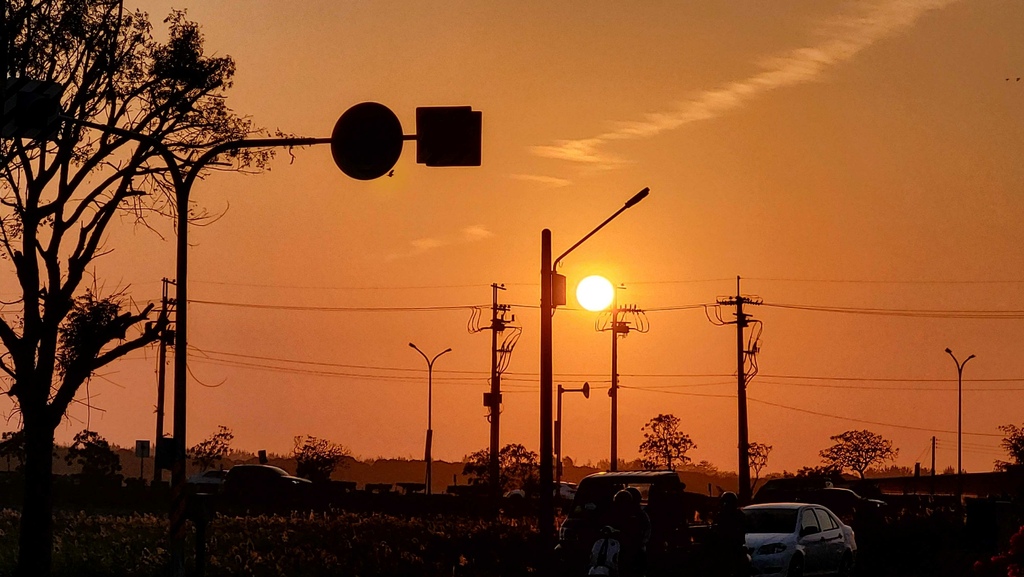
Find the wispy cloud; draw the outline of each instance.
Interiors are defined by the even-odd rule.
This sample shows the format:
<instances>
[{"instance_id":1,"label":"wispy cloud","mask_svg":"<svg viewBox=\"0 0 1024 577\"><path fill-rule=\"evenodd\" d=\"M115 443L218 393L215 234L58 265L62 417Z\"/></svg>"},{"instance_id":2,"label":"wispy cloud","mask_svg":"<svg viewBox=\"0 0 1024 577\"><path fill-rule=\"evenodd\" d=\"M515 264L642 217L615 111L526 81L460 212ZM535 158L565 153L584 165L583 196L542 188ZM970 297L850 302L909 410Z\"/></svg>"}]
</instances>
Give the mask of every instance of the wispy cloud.
<instances>
[{"instance_id":1,"label":"wispy cloud","mask_svg":"<svg viewBox=\"0 0 1024 577\"><path fill-rule=\"evenodd\" d=\"M510 178L527 182L536 183L548 188L558 188L567 186L571 184L571 181L563 178L543 175L521 174L511 174Z\"/></svg>"},{"instance_id":2,"label":"wispy cloud","mask_svg":"<svg viewBox=\"0 0 1024 577\"><path fill-rule=\"evenodd\" d=\"M643 119L616 123L615 129L590 138L558 141L553 145L532 147L532 152L538 156L576 162L598 167L612 167L624 164L626 160L606 152L604 146L615 141L646 139L697 121L715 118L741 107L750 101L770 91L814 81L830 68L849 60L878 41L896 34L912 26L927 12L943 8L959 0L890 0L883 2L864 3L858 13L845 15L823 23L819 32L827 39L816 45L798 48L765 60L762 64L762 71L750 77L698 93L694 97L677 103L669 110L644 115Z\"/></svg>"},{"instance_id":3,"label":"wispy cloud","mask_svg":"<svg viewBox=\"0 0 1024 577\"><path fill-rule=\"evenodd\" d=\"M442 237L427 237L413 240L409 242L410 249L403 252L392 253L385 258L389 261L419 255L446 246L476 242L492 237L494 233L482 225L470 225L461 229L458 233Z\"/></svg>"},{"instance_id":4,"label":"wispy cloud","mask_svg":"<svg viewBox=\"0 0 1024 577\"><path fill-rule=\"evenodd\" d=\"M462 231L462 237L464 241L469 242L479 241L493 236L495 234L481 225L466 226Z\"/></svg>"}]
</instances>

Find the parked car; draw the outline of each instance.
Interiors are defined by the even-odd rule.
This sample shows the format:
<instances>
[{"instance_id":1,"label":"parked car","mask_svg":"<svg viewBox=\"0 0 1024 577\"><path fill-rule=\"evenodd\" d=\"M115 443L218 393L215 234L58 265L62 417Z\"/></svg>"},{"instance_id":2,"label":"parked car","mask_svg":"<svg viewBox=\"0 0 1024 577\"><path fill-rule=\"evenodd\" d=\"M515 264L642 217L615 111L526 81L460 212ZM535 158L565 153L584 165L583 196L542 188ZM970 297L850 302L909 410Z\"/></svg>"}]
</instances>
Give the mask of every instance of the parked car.
<instances>
[{"instance_id":1,"label":"parked car","mask_svg":"<svg viewBox=\"0 0 1024 577\"><path fill-rule=\"evenodd\" d=\"M801 577L805 575L836 575L847 577L852 574L857 548L853 530L825 507L806 503L769 503L752 505L743 508L746 524L746 545L749 553L754 574L784 577Z\"/></svg>"},{"instance_id":2,"label":"parked car","mask_svg":"<svg viewBox=\"0 0 1024 577\"><path fill-rule=\"evenodd\" d=\"M210 470L194 474L188 478L186 482L189 491L195 493L218 493L222 490L225 479L227 475L227 471L221 470Z\"/></svg>"},{"instance_id":3,"label":"parked car","mask_svg":"<svg viewBox=\"0 0 1024 577\"><path fill-rule=\"evenodd\" d=\"M291 503L305 486L312 485L309 480L290 475L281 468L269 465L255 464L234 465L228 471L223 484L223 494L230 500L248 505L259 505L272 506Z\"/></svg>"},{"instance_id":4,"label":"parked car","mask_svg":"<svg viewBox=\"0 0 1024 577\"><path fill-rule=\"evenodd\" d=\"M577 492L577 484L569 482L560 482L557 486L553 488L552 492L553 498L571 501ZM503 497L508 498L512 497L516 498L537 497L538 495L534 492L528 492L523 489L514 489L504 493Z\"/></svg>"},{"instance_id":5,"label":"parked car","mask_svg":"<svg viewBox=\"0 0 1024 577\"><path fill-rule=\"evenodd\" d=\"M566 482L565 481L558 483L553 492L553 496L557 499L561 499L571 501L574 497L578 490L578 487L576 483Z\"/></svg>"}]
</instances>

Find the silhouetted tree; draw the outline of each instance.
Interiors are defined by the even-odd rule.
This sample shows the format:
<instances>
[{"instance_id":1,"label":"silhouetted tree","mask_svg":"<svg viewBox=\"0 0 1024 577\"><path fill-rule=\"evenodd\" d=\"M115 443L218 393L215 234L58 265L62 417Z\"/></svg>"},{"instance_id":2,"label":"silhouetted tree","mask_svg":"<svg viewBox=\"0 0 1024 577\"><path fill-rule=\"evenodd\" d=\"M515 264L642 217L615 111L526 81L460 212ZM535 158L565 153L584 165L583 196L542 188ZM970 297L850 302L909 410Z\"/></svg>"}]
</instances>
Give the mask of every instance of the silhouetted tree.
<instances>
[{"instance_id":1,"label":"silhouetted tree","mask_svg":"<svg viewBox=\"0 0 1024 577\"><path fill-rule=\"evenodd\" d=\"M234 437L232 430L224 425L219 425L217 432L188 449L188 455L194 464L202 470L208 470L219 464L222 469L222 461L230 451L230 444Z\"/></svg>"},{"instance_id":2,"label":"silhouetted tree","mask_svg":"<svg viewBox=\"0 0 1024 577\"><path fill-rule=\"evenodd\" d=\"M153 39L147 15L139 11L125 11L121 0L5 0L0 25L0 47L7 77L55 82L64 87L61 106L66 116L110 127L103 132L68 122L46 142L17 138L0 138L0 253L11 276L4 287L17 286L18 302L6 302L0 315L0 370L6 377L25 432L25 495L19 530L18 574L44 577L49 575L52 555L52 453L54 433L83 383L98 369L158 338L166 319L146 326L153 304L135 307L123 295L99 296L81 286L94 259L110 250L104 244L109 225L125 213L145 226L147 216L174 214L174 189L165 162L152 146L113 132L120 128L164 143L186 171L211 146L252 134L251 124L228 109L223 95L236 69L231 57L205 57L199 27L176 10L165 21L170 31L165 43ZM238 154L233 169L261 165L268 157L266 152ZM203 217L201 211L178 217Z\"/></svg>"},{"instance_id":3,"label":"silhouetted tree","mask_svg":"<svg viewBox=\"0 0 1024 577\"><path fill-rule=\"evenodd\" d=\"M94 431L84 430L75 435L74 439L65 456L65 462L69 465L77 465L81 467L81 473L83 477L95 480L114 478L120 473L122 467L118 453L110 447L108 441Z\"/></svg>"},{"instance_id":4,"label":"silhouetted tree","mask_svg":"<svg viewBox=\"0 0 1024 577\"><path fill-rule=\"evenodd\" d=\"M12 469L15 471L22 471L25 458L25 449L24 434L23 430L3 432L0 442L0 456L6 459L8 470L12 470L11 465L12 458L17 460L17 465Z\"/></svg>"},{"instance_id":5,"label":"silhouetted tree","mask_svg":"<svg viewBox=\"0 0 1024 577\"><path fill-rule=\"evenodd\" d=\"M508 444L499 449L499 482L502 492L507 492L518 488L530 492L539 483L539 460L538 455L520 444ZM470 483L476 485L489 483L488 475L490 458L489 449L483 449L464 457L463 475L469 476Z\"/></svg>"},{"instance_id":6,"label":"silhouetted tree","mask_svg":"<svg viewBox=\"0 0 1024 577\"><path fill-rule=\"evenodd\" d=\"M293 454L297 463L296 475L314 482L325 482L330 480L330 476L350 453L348 449L341 445L333 443L328 440L310 436L295 436Z\"/></svg>"},{"instance_id":7,"label":"silhouetted tree","mask_svg":"<svg viewBox=\"0 0 1024 577\"><path fill-rule=\"evenodd\" d=\"M820 477L828 479L837 478L837 477L841 478L841 470L835 464L824 464L826 465L811 467L802 467L796 471L794 477Z\"/></svg>"},{"instance_id":8,"label":"silhouetted tree","mask_svg":"<svg viewBox=\"0 0 1024 577\"><path fill-rule=\"evenodd\" d=\"M871 465L881 464L888 460L895 460L899 450L892 447L892 442L879 435L866 430L851 430L829 438L836 444L819 452L824 465L840 470L849 469L857 473L862 478L866 478L864 473Z\"/></svg>"},{"instance_id":9,"label":"silhouetted tree","mask_svg":"<svg viewBox=\"0 0 1024 577\"><path fill-rule=\"evenodd\" d=\"M748 443L748 459L750 468L753 472L753 477L751 481L751 492L753 493L756 489L757 484L760 478L760 473L767 465L769 455L773 448L771 445L754 442Z\"/></svg>"},{"instance_id":10,"label":"silhouetted tree","mask_svg":"<svg viewBox=\"0 0 1024 577\"><path fill-rule=\"evenodd\" d=\"M696 446L689 436L679 430L679 418L671 414L659 414L646 423L641 429L644 433L644 441L639 445L640 459L643 468L649 470L665 468L675 470L677 466L685 465L691 461L685 454Z\"/></svg>"},{"instance_id":11,"label":"silhouetted tree","mask_svg":"<svg viewBox=\"0 0 1024 577\"><path fill-rule=\"evenodd\" d=\"M1001 443L1001 447L1006 450L1010 460L1008 461L997 460L995 463L996 468L1004 470L1013 465L1024 465L1024 429L1012 424L1008 424L997 427L1006 434Z\"/></svg>"}]
</instances>

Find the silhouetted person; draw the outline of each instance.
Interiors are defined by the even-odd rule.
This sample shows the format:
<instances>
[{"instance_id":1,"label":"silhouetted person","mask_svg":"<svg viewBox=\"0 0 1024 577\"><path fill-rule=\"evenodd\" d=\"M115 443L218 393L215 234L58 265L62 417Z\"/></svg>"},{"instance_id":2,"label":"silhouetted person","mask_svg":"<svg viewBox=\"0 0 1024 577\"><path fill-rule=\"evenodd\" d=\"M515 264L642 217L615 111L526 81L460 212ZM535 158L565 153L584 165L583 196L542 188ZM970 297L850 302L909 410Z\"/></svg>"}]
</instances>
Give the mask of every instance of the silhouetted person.
<instances>
[{"instance_id":1,"label":"silhouetted person","mask_svg":"<svg viewBox=\"0 0 1024 577\"><path fill-rule=\"evenodd\" d=\"M724 492L719 499L719 509L715 517L712 532L712 556L711 563L713 574L732 577L739 577L749 575L749 560L746 552L745 537L745 517L738 507L738 500L736 494L731 492Z\"/></svg>"},{"instance_id":2,"label":"silhouetted person","mask_svg":"<svg viewBox=\"0 0 1024 577\"><path fill-rule=\"evenodd\" d=\"M651 528L650 519L642 509L640 500L634 496L630 490L624 489L617 492L614 496L609 524L619 531L618 536L621 547L619 570L621 575L643 575L644 569L646 546L650 538Z\"/></svg>"}]
</instances>

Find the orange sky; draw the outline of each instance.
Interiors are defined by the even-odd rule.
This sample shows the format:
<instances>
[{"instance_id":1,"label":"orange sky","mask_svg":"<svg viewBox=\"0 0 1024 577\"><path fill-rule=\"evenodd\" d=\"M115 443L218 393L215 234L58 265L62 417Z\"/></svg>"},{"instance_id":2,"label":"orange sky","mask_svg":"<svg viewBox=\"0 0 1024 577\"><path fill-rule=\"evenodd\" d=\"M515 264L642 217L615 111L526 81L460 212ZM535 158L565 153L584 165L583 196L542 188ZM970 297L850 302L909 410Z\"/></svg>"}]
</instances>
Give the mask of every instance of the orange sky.
<instances>
[{"instance_id":1,"label":"orange sky","mask_svg":"<svg viewBox=\"0 0 1024 577\"><path fill-rule=\"evenodd\" d=\"M550 227L558 254L647 185L653 193L572 254L561 269L571 284L595 272L627 285L622 301L650 309L711 302L735 291L735 275L744 277L742 290L769 303L882 309L1023 311L1024 80L1024 6L1014 1L882 0L863 1L615 2L288 2L138 1L157 24L173 5L203 24L209 53L233 55L239 68L228 103L266 128L326 137L345 108L368 99L389 105L413 134L415 106L468 104L484 112L483 167L432 169L417 165L411 142L391 178L359 183L339 174L325 146L279 154L271 172L259 176L215 175L196 185L194 199L225 216L211 226L193 229L191 298L202 301L313 307L306 311L191 304L189 445L227 424L240 448L288 451L293 435L312 434L346 444L358 456L422 456L426 418L426 368L408 341L431 353L453 347L434 367L434 458L457 459L488 444L484 407L490 338L465 330L470 311L338 312L338 307L424 307L490 304L489 282L502 282L524 331L509 367L501 440L538 447L538 309L540 232ZM763 306L752 311L764 324L759 376L749 386L751 440L773 444L770 470L817 464L830 435L866 427L895 441L901 465L928 464L930 437L939 437L938 467L956 464L956 370L943 348L977 356L965 369L964 432L964 464L970 471L989 470L1000 455L998 425L1024 421L1024 370L1018 362L1024 313L1000 320L829 313ZM735 329L712 326L701 309L649 312L651 331L620 342L620 456L634 457L642 424L659 413L674 413L699 447L689 456L735 470ZM154 435L155 351L128 358L92 381L89 392L103 413L76 408L57 436L66 442L90 418L90 427L123 446ZM136 301L159 299L161 277L173 275L173 232L167 222L156 226L164 238L126 221L108 240L115 252L96 263L97 282L107 291L129 284ZM608 387L609 336L594 331L594 313L562 310L554 317L555 383ZM608 457L609 401L602 389L588 399L566 396L564 453L584 462Z\"/></svg>"}]
</instances>

